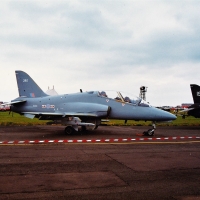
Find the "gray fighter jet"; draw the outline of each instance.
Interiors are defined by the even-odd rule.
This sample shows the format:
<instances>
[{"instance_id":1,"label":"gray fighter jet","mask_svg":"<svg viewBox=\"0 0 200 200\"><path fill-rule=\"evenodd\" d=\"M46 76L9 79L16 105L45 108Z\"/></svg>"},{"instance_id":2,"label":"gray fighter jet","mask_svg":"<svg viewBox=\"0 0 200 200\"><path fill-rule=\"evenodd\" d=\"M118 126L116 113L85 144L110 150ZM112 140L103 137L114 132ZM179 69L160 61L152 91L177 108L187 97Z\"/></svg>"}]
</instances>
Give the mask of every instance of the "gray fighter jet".
<instances>
[{"instance_id":1,"label":"gray fighter jet","mask_svg":"<svg viewBox=\"0 0 200 200\"><path fill-rule=\"evenodd\" d=\"M101 124L101 119L122 119L126 121L129 120L148 120L153 122L153 128L148 130L144 134L153 136L155 128L155 122L176 120L176 116L168 112L153 107L149 104L138 97L134 98L130 95L126 95L120 92L108 91L96 91L82 92L82 90L78 93L58 95L56 96L50 96L44 93L41 89L28 74L22 71L16 71L15 70L19 93L19 97L11 101L11 110L29 118L38 118L41 120L52 120L66 126L65 131L66 134L71 134L75 131L78 131L78 127L84 130L89 127L95 129Z\"/></svg>"}]
</instances>

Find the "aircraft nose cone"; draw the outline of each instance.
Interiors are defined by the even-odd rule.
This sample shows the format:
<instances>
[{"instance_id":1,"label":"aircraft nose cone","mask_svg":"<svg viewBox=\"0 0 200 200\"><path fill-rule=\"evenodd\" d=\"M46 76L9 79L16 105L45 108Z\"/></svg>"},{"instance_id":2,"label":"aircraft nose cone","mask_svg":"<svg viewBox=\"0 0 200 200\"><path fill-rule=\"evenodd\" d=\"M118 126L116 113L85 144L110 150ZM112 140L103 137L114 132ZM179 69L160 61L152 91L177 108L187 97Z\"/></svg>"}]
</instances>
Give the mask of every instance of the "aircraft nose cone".
<instances>
[{"instance_id":1,"label":"aircraft nose cone","mask_svg":"<svg viewBox=\"0 0 200 200\"><path fill-rule=\"evenodd\" d=\"M162 116L163 120L167 121L171 121L176 119L177 117L175 115L165 111L162 111Z\"/></svg>"},{"instance_id":2,"label":"aircraft nose cone","mask_svg":"<svg viewBox=\"0 0 200 200\"><path fill-rule=\"evenodd\" d=\"M170 120L174 120L178 118L173 114L169 113L167 114L171 114L169 116Z\"/></svg>"}]
</instances>

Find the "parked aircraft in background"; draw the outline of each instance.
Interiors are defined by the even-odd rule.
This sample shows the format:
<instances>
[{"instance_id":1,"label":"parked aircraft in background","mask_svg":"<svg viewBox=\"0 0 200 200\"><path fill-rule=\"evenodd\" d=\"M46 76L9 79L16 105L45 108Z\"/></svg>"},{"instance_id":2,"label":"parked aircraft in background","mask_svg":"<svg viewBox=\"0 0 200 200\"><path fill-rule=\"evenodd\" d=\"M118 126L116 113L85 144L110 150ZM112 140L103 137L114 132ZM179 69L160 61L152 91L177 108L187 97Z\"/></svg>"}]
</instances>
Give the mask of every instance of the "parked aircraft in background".
<instances>
[{"instance_id":1,"label":"parked aircraft in background","mask_svg":"<svg viewBox=\"0 0 200 200\"><path fill-rule=\"evenodd\" d=\"M1 102L0 103L0 111L9 111L10 109L10 105L4 102L5 103Z\"/></svg>"},{"instance_id":2,"label":"parked aircraft in background","mask_svg":"<svg viewBox=\"0 0 200 200\"><path fill-rule=\"evenodd\" d=\"M71 134L74 130L78 131L78 127L81 126L82 130L86 130L87 126L92 126L94 130L100 124L102 119L122 119L126 121L129 120L138 120L153 121L153 128L145 132L146 135L154 135L155 126L155 122L176 120L176 116L168 112L156 108L147 103L140 98L134 98L131 96L127 96L120 92L104 91L96 91L82 92L81 89L79 93L50 96L45 94L29 75L22 71L15 71L16 75L19 93L19 97L8 103L11 104L11 111L19 113L29 118L33 118L35 117L41 120L53 120L66 126L65 131L66 134Z\"/></svg>"},{"instance_id":3,"label":"parked aircraft in background","mask_svg":"<svg viewBox=\"0 0 200 200\"><path fill-rule=\"evenodd\" d=\"M185 110L179 112L183 112L188 114L186 116L184 113L183 118L188 115L189 116L194 116L196 118L200 118L200 86L199 86L195 84L190 84L190 86L193 98L194 104L193 104L186 109L183 109Z\"/></svg>"}]
</instances>

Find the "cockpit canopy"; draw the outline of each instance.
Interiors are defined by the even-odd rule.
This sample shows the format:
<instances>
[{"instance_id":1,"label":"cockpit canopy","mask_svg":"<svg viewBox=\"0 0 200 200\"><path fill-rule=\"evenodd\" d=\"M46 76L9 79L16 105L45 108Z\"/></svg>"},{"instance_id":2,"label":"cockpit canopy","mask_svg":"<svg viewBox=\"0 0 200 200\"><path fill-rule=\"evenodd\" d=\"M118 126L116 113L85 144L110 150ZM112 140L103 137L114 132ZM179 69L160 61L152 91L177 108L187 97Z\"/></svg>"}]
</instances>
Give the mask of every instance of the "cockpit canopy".
<instances>
[{"instance_id":1,"label":"cockpit canopy","mask_svg":"<svg viewBox=\"0 0 200 200\"><path fill-rule=\"evenodd\" d=\"M114 99L114 100L126 103L129 103L135 105L146 107L150 107L150 104L145 101L142 99L133 95L122 92L116 91L107 91L101 90L103 91L98 91L98 96L105 97L105 98Z\"/></svg>"}]
</instances>

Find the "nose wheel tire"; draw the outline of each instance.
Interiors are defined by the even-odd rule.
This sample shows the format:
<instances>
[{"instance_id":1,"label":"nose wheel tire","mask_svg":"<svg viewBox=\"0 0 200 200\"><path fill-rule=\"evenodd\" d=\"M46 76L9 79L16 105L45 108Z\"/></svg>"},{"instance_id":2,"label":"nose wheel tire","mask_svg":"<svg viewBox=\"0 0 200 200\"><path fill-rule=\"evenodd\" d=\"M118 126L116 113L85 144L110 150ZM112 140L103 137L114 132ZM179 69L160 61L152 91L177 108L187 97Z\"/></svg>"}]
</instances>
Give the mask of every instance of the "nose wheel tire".
<instances>
[{"instance_id":1,"label":"nose wheel tire","mask_svg":"<svg viewBox=\"0 0 200 200\"><path fill-rule=\"evenodd\" d=\"M148 137L149 136L153 136L154 134L154 129L149 129L147 132Z\"/></svg>"},{"instance_id":2,"label":"nose wheel tire","mask_svg":"<svg viewBox=\"0 0 200 200\"><path fill-rule=\"evenodd\" d=\"M149 129L148 131L144 131L143 134L143 135L148 136L153 136L154 134L154 129Z\"/></svg>"},{"instance_id":3,"label":"nose wheel tire","mask_svg":"<svg viewBox=\"0 0 200 200\"><path fill-rule=\"evenodd\" d=\"M153 122L152 127L152 129L147 130L149 131L145 131L144 130L143 135L148 136L153 136L154 134L154 132L156 128L155 122Z\"/></svg>"},{"instance_id":4,"label":"nose wheel tire","mask_svg":"<svg viewBox=\"0 0 200 200\"><path fill-rule=\"evenodd\" d=\"M66 135L70 135L74 133L74 128L70 126L67 126L65 129L65 133Z\"/></svg>"}]
</instances>

